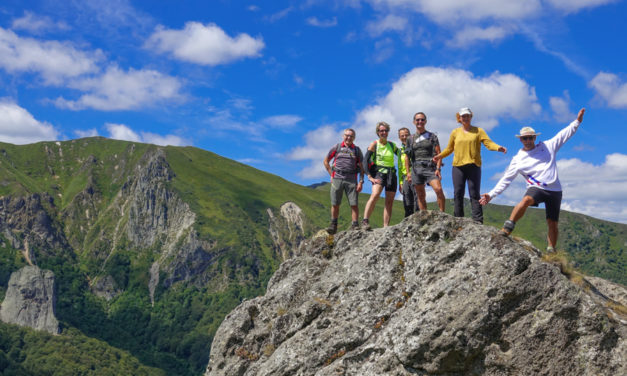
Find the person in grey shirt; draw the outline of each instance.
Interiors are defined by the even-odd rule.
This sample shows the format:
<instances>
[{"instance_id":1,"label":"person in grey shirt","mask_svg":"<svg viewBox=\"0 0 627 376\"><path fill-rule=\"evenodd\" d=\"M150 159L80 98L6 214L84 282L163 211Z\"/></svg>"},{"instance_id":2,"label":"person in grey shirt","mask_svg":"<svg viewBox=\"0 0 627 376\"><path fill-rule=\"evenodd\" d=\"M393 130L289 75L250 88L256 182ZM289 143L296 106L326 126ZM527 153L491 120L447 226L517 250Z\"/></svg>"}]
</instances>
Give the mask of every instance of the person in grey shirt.
<instances>
[{"instance_id":1,"label":"person in grey shirt","mask_svg":"<svg viewBox=\"0 0 627 376\"><path fill-rule=\"evenodd\" d=\"M335 234L337 231L337 226L339 214L339 209L343 194L346 193L351 209L351 216L352 222L351 229L355 229L359 228L358 217L359 213L358 204L358 193L362 191L364 179L363 155L359 147L354 144L356 132L349 128L344 130L342 142L332 147L324 158L323 163L327 171L331 177L331 222L326 231L330 234ZM359 182L357 182L357 174L360 174ZM329 163L333 160L333 166Z\"/></svg>"}]
</instances>

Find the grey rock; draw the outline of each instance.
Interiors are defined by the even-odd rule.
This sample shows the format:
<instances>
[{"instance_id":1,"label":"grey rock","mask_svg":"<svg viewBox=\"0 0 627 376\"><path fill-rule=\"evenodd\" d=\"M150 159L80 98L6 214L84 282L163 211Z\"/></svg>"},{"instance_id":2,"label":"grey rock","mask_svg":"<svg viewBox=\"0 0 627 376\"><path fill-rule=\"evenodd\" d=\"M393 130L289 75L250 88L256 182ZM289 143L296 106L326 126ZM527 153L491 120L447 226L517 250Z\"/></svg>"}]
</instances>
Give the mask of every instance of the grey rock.
<instances>
[{"instance_id":1,"label":"grey rock","mask_svg":"<svg viewBox=\"0 0 627 376\"><path fill-rule=\"evenodd\" d=\"M279 215L275 215L272 209L268 208L267 211L269 219L269 233L273 243L275 251L279 256L281 260L286 260L293 256L298 250L300 245L305 239L306 226L309 224L304 214L299 206L292 202L285 202L279 209Z\"/></svg>"},{"instance_id":2,"label":"grey rock","mask_svg":"<svg viewBox=\"0 0 627 376\"><path fill-rule=\"evenodd\" d=\"M111 275L105 275L96 279L94 283L90 285L91 292L97 296L103 298L108 301L112 300L120 294L121 290L117 288L114 280Z\"/></svg>"},{"instance_id":3,"label":"grey rock","mask_svg":"<svg viewBox=\"0 0 627 376\"><path fill-rule=\"evenodd\" d=\"M285 261L270 280L265 295L242 303L224 319L214 338L206 375L578 375L627 375L627 326L608 312L591 291L572 282L554 265L544 262L530 243L502 237L496 229L437 212L419 212L395 226L371 231L346 231L331 237L316 237L302 245L303 254Z\"/></svg>"},{"instance_id":4,"label":"grey rock","mask_svg":"<svg viewBox=\"0 0 627 376\"><path fill-rule=\"evenodd\" d=\"M36 266L26 266L11 274L5 298L0 309L0 319L6 323L10 323L45 331L55 334L59 334L59 324L55 316L54 273L48 270L42 270Z\"/></svg>"}]
</instances>

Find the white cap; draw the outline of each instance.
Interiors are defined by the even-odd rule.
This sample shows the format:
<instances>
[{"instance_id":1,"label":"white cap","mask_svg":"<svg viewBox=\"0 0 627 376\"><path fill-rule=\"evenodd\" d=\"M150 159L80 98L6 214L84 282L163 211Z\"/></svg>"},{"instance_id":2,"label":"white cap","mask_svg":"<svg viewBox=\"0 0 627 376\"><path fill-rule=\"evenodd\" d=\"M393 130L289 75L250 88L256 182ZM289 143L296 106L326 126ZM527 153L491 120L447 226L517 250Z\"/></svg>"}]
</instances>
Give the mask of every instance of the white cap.
<instances>
[{"instance_id":1,"label":"white cap","mask_svg":"<svg viewBox=\"0 0 627 376\"><path fill-rule=\"evenodd\" d=\"M472 112L469 107L464 107L459 110L459 115L461 116L466 115L468 114L472 116Z\"/></svg>"},{"instance_id":2,"label":"white cap","mask_svg":"<svg viewBox=\"0 0 627 376\"><path fill-rule=\"evenodd\" d=\"M521 128L519 135L516 135L518 138L526 136L536 136L542 134L540 133L536 133L534 129L532 127L528 127L529 126Z\"/></svg>"}]
</instances>

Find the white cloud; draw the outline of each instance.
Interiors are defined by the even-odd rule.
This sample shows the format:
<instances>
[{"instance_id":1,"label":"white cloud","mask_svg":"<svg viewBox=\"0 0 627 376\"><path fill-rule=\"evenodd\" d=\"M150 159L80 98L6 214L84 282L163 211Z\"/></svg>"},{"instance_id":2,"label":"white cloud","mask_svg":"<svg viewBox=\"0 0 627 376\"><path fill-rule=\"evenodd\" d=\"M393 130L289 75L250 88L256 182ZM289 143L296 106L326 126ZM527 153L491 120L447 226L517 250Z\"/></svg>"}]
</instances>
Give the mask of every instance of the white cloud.
<instances>
[{"instance_id":1,"label":"white cloud","mask_svg":"<svg viewBox=\"0 0 627 376\"><path fill-rule=\"evenodd\" d=\"M136 70L122 71L117 67L113 66L108 68L106 72L100 76L89 78L82 78L74 80L69 83L70 87L88 93L83 95L77 100L68 100L64 98L59 98L54 102L58 107L73 110L80 110L88 108L107 111L114 110L130 110L150 106L163 101L175 101L182 100L181 88L182 84L177 78L164 75L154 70Z\"/></svg>"},{"instance_id":2,"label":"white cloud","mask_svg":"<svg viewBox=\"0 0 627 376\"><path fill-rule=\"evenodd\" d=\"M375 50L371 57L371 61L378 64L383 62L392 57L394 53L394 44L391 38L385 38L375 42L374 47Z\"/></svg>"},{"instance_id":3,"label":"white cloud","mask_svg":"<svg viewBox=\"0 0 627 376\"><path fill-rule=\"evenodd\" d=\"M308 17L306 21L308 25L314 26L317 27L326 28L333 27L337 25L337 18L335 17L332 18L327 20L321 20L316 17Z\"/></svg>"},{"instance_id":4,"label":"white cloud","mask_svg":"<svg viewBox=\"0 0 627 376\"><path fill-rule=\"evenodd\" d=\"M180 30L167 29L162 26L157 27L146 43L146 48L152 48L161 53L170 53L177 59L193 63L212 66L229 63L246 58L252 58L260 56L260 52L265 46L261 37L255 38L243 33L231 38L217 24L210 23L206 25L196 22L187 22L184 29Z\"/></svg>"},{"instance_id":5,"label":"white cloud","mask_svg":"<svg viewBox=\"0 0 627 376\"><path fill-rule=\"evenodd\" d=\"M615 74L603 72L600 72L587 84L591 87L596 90L597 94L604 100L605 100L610 108L627 108L627 83L621 82L620 78Z\"/></svg>"},{"instance_id":6,"label":"white cloud","mask_svg":"<svg viewBox=\"0 0 627 376\"><path fill-rule=\"evenodd\" d=\"M300 116L294 115L276 115L272 116L266 118L262 120L262 123L272 128L277 128L286 130L294 127L304 119Z\"/></svg>"},{"instance_id":7,"label":"white cloud","mask_svg":"<svg viewBox=\"0 0 627 376\"><path fill-rule=\"evenodd\" d=\"M618 0L545 0L552 6L560 10L570 13L576 12L582 9L586 8L590 8L612 3Z\"/></svg>"},{"instance_id":8,"label":"white cloud","mask_svg":"<svg viewBox=\"0 0 627 376\"><path fill-rule=\"evenodd\" d=\"M473 21L488 19L518 19L527 17L538 13L541 9L541 4L540 0L528 0L524 1L516 0L367 0L372 6L378 9L391 10L398 12L408 10L425 14L438 23L453 23L458 20L463 19Z\"/></svg>"},{"instance_id":9,"label":"white cloud","mask_svg":"<svg viewBox=\"0 0 627 376\"><path fill-rule=\"evenodd\" d=\"M324 125L317 129L306 133L304 137L305 145L291 150L286 157L291 160L309 160L310 164L300 172L300 176L306 179L324 177L326 173L322 162L326 154L332 146L341 141L341 132L336 125ZM365 147L361 149L365 154Z\"/></svg>"},{"instance_id":10,"label":"white cloud","mask_svg":"<svg viewBox=\"0 0 627 376\"><path fill-rule=\"evenodd\" d=\"M69 26L63 22L57 22L53 21L50 17L37 15L29 11L25 11L23 16L19 18L13 20L11 28L15 30L26 30L32 33L40 33L45 31L54 30L68 30Z\"/></svg>"},{"instance_id":11,"label":"white cloud","mask_svg":"<svg viewBox=\"0 0 627 376\"><path fill-rule=\"evenodd\" d=\"M370 35L375 37L379 36L388 31L394 31L399 32L405 30L408 26L408 22L407 18L391 14L389 14L384 17L374 21L369 22L366 26L366 29Z\"/></svg>"},{"instance_id":12,"label":"white cloud","mask_svg":"<svg viewBox=\"0 0 627 376\"><path fill-rule=\"evenodd\" d=\"M26 144L41 141L45 141L56 140L58 136L57 130L49 123L36 120L29 112L12 101L6 98L0 99L0 141L8 143L19 144Z\"/></svg>"},{"instance_id":13,"label":"white cloud","mask_svg":"<svg viewBox=\"0 0 627 376\"><path fill-rule=\"evenodd\" d=\"M103 59L100 51L88 53L77 49L69 43L54 41L42 41L31 38L23 38L11 31L0 28L0 67L11 73L20 73L24 72L40 74L47 84L58 84L67 79L98 71L98 62Z\"/></svg>"},{"instance_id":14,"label":"white cloud","mask_svg":"<svg viewBox=\"0 0 627 376\"><path fill-rule=\"evenodd\" d=\"M627 184L627 154L615 153L606 156L604 163L597 165L577 159L562 159L557 161L560 181L563 189L562 209L622 223L627 223L627 196L624 188ZM525 181L521 178L517 178L504 193L495 199L496 203L512 205L520 201L525 191ZM490 180L496 181L503 175L499 173Z\"/></svg>"},{"instance_id":15,"label":"white cloud","mask_svg":"<svg viewBox=\"0 0 627 376\"><path fill-rule=\"evenodd\" d=\"M73 131L73 132L76 136L80 138L93 137L98 136L99 134L97 130L98 129L93 128L92 129L82 130L78 129Z\"/></svg>"},{"instance_id":16,"label":"white cloud","mask_svg":"<svg viewBox=\"0 0 627 376\"><path fill-rule=\"evenodd\" d=\"M148 132L143 132L137 133L127 126L123 124L106 123L105 126L109 133L109 137L114 139L153 144L165 146L169 145L176 146L182 146L191 145L188 141L178 136L172 135L166 135L164 136Z\"/></svg>"},{"instance_id":17,"label":"white cloud","mask_svg":"<svg viewBox=\"0 0 627 376\"><path fill-rule=\"evenodd\" d=\"M422 111L428 115L427 129L437 133L444 148L451 130L458 126L455 119L455 113L463 106L470 106L475 114L473 124L489 130L498 125L500 118L528 119L539 114L541 109L533 88L518 76L496 72L484 77L476 77L470 72L464 70L429 67L415 68L401 77L392 86L391 90L374 104L359 111L352 126L357 132L356 144L364 149L376 136L374 130L375 124L382 120L388 122L393 128L391 139L397 140L396 130L402 126L415 130L411 120L415 112ZM324 177L324 170L318 165L330 147L341 140L341 129L327 124L305 135L305 146L294 149L287 155L292 160L312 160L311 167L306 169L301 173L302 178Z\"/></svg>"},{"instance_id":18,"label":"white cloud","mask_svg":"<svg viewBox=\"0 0 627 376\"><path fill-rule=\"evenodd\" d=\"M288 14L294 10L295 9L291 6L289 7L284 9L265 18L268 22L273 23L281 19L285 18Z\"/></svg>"},{"instance_id":19,"label":"white cloud","mask_svg":"<svg viewBox=\"0 0 627 376\"><path fill-rule=\"evenodd\" d=\"M457 47L466 48L477 42L484 41L492 42L493 43L501 40L508 36L512 31L512 29L499 26L492 26L484 28L476 26L469 26L456 33L454 39L448 43L449 45Z\"/></svg>"},{"instance_id":20,"label":"white cloud","mask_svg":"<svg viewBox=\"0 0 627 376\"><path fill-rule=\"evenodd\" d=\"M563 97L549 97L549 103L551 108L554 114L553 116L557 121L562 122L568 122L573 120L577 116L570 111L570 105L571 101L569 93L566 89L563 93Z\"/></svg>"}]
</instances>

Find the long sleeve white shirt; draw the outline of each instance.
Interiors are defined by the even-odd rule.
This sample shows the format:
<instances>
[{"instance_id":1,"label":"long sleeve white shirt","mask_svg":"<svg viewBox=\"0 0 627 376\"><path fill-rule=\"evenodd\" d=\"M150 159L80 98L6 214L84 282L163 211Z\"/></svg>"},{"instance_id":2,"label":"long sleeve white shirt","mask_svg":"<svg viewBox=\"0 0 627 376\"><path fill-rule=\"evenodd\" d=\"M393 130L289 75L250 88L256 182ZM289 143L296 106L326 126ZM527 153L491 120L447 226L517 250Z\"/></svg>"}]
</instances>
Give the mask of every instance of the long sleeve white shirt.
<instances>
[{"instance_id":1,"label":"long sleeve white shirt","mask_svg":"<svg viewBox=\"0 0 627 376\"><path fill-rule=\"evenodd\" d=\"M527 182L527 188L534 187L551 191L561 191L562 189L558 176L556 161L556 153L570 137L572 137L580 124L579 120L575 120L559 132L552 138L546 141L540 142L532 149L528 151L521 148L513 158L503 176L492 190L488 194L491 199L503 192L515 178L519 174L523 176Z\"/></svg>"}]
</instances>

